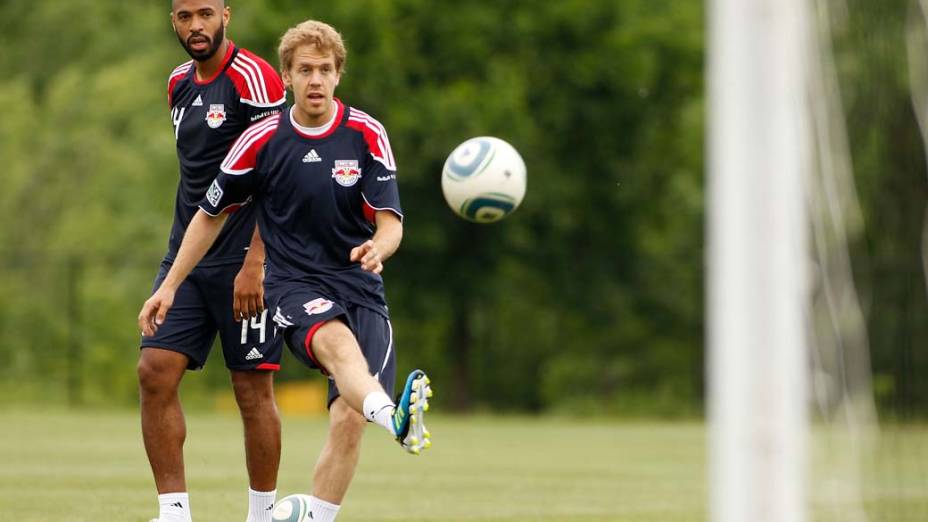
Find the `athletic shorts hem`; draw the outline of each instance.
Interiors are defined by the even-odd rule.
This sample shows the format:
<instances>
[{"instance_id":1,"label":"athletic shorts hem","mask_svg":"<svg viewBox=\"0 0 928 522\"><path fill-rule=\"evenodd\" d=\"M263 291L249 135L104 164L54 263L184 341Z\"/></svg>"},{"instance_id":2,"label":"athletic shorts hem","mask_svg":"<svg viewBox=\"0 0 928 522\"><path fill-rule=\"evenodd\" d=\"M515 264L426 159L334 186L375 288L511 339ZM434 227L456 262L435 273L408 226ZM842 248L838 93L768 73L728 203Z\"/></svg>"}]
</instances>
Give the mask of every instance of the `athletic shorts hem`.
<instances>
[{"instance_id":1,"label":"athletic shorts hem","mask_svg":"<svg viewBox=\"0 0 928 522\"><path fill-rule=\"evenodd\" d=\"M190 370L197 370L202 369L205 365L205 361L200 361L190 353L181 348L155 343L144 343L140 343L140 350L146 348L155 348L182 354L188 357L189 361L187 367Z\"/></svg>"},{"instance_id":2,"label":"athletic shorts hem","mask_svg":"<svg viewBox=\"0 0 928 522\"><path fill-rule=\"evenodd\" d=\"M318 360L315 356L311 343L314 336L321 327L330 320L321 320L310 327L304 339L303 345L306 353L309 358L321 372L322 374L327 376L331 374L326 369Z\"/></svg>"},{"instance_id":3,"label":"athletic shorts hem","mask_svg":"<svg viewBox=\"0 0 928 522\"><path fill-rule=\"evenodd\" d=\"M280 371L281 367L280 363L260 363L262 364L238 367L236 366L226 366L229 370L240 371Z\"/></svg>"}]
</instances>

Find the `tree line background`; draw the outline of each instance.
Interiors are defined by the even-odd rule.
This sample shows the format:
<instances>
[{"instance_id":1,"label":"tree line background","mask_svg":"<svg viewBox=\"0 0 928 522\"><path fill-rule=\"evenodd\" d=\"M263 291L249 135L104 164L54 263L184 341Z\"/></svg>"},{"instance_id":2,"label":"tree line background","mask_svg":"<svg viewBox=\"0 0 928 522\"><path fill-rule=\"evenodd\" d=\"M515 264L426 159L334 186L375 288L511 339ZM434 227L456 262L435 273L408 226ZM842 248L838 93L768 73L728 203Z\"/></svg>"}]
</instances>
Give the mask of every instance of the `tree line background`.
<instances>
[{"instance_id":1,"label":"tree line background","mask_svg":"<svg viewBox=\"0 0 928 522\"><path fill-rule=\"evenodd\" d=\"M696 0L617 0L497 1L364 0L307 4L293 0L233 1L229 37L277 65L276 43L285 29L309 17L328 21L343 33L350 53L337 96L377 117L387 127L397 160L406 227L403 245L384 271L402 372L418 365L434 375L443 408L466 410L591 412L630 415L700 415L704 389L704 133L705 6ZM137 312L149 291L167 241L178 174L166 94L167 75L187 58L169 24L170 3L162 0L35 2L8 0L0 4L0 158L3 169L0 212L0 388L13 400L131 406L136 400ZM868 322L876 396L883 411L902 416L928 412L928 357L928 309L920 246L926 197L924 153L908 94L904 33L908 2L850 0L833 39L865 227L852 244L854 267ZM490 134L511 141L527 161L530 185L522 208L502 223L476 226L456 218L442 200L439 175L446 155L462 140ZM194 395L226 387L228 378L216 350L202 376L188 376L183 393ZM288 355L280 380L303 378L309 373Z\"/></svg>"}]
</instances>

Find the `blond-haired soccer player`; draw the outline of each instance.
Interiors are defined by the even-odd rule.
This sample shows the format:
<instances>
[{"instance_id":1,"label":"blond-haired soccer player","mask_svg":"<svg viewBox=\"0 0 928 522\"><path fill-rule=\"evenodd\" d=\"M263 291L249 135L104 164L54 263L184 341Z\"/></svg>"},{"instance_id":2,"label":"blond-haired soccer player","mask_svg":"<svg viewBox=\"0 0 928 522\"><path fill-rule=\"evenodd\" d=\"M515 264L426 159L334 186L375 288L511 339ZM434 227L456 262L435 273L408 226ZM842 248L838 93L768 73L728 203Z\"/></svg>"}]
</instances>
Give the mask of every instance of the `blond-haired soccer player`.
<instances>
[{"instance_id":1,"label":"blond-haired soccer player","mask_svg":"<svg viewBox=\"0 0 928 522\"><path fill-rule=\"evenodd\" d=\"M288 30L281 39L279 50L283 82L293 91L294 105L282 114L262 120L245 131L229 151L185 235L180 252L157 292L147 301L139 315L139 326L145 333L157 332L173 302L177 288L211 245L230 212L250 204L258 208L258 219L269 265L265 285L269 308L292 353L310 367L321 371L330 377L329 401L330 431L314 472L311 512L314 522L333 521L352 478L359 458L361 437L367 420L383 426L406 450L414 454L431 444L422 420L431 392L428 377L419 369L409 374L396 405L387 394L394 386L396 354L381 274L384 264L399 247L403 231L395 162L385 128L374 118L334 97L345 64L346 52L341 36L329 24L308 20Z\"/></svg>"}]
</instances>

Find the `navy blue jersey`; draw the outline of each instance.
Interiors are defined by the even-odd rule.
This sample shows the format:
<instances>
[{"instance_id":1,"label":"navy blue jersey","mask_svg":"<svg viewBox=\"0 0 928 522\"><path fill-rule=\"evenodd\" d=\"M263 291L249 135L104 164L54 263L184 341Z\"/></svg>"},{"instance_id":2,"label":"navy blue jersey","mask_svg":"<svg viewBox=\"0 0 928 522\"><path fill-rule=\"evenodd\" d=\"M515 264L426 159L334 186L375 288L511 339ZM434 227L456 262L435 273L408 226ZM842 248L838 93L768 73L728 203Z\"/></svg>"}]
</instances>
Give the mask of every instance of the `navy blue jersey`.
<instances>
[{"instance_id":1,"label":"navy blue jersey","mask_svg":"<svg viewBox=\"0 0 928 522\"><path fill-rule=\"evenodd\" d=\"M244 132L231 149L200 207L212 216L244 206L257 206L259 223L269 265L266 286L287 282L306 282L326 290L334 298L386 312L382 277L362 270L360 264L349 260L351 250L372 237L376 210L391 210L402 219L396 176L396 167L386 132L380 123L360 110L346 106L336 99L337 109L332 121L318 129L301 128L293 119L291 110L259 122Z\"/></svg>"},{"instance_id":2,"label":"navy blue jersey","mask_svg":"<svg viewBox=\"0 0 928 522\"><path fill-rule=\"evenodd\" d=\"M169 79L168 93L180 170L180 178L176 196L175 213L166 259L172 262L177 253L185 231L212 181L219 171L220 164L234 142L249 125L267 116L280 113L285 103L284 87L278 75L268 63L247 50L238 48L230 42L221 67L214 77L203 81L197 79L193 60L176 67ZM235 215L226 226L200 265L208 266L242 261L254 231L255 217L253 210L249 209Z\"/></svg>"}]
</instances>

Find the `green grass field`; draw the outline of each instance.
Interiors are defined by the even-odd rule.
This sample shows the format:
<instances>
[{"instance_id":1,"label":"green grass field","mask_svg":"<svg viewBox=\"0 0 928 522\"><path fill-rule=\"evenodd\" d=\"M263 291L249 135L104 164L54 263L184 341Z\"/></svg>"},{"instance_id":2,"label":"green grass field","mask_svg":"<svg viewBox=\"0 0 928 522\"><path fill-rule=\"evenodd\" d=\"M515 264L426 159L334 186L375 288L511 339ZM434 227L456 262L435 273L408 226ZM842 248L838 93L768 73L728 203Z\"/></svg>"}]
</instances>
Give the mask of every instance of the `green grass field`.
<instances>
[{"instance_id":1,"label":"green grass field","mask_svg":"<svg viewBox=\"0 0 928 522\"><path fill-rule=\"evenodd\" d=\"M360 468L338 521L408 521L696 521L705 520L705 434L699 423L653 423L517 417L435 417L429 422L435 446L418 458L404 454L379 428L368 429ZM37 409L0 411L0 521L147 521L156 514L153 484L144 454L136 412L73 412ZM240 421L233 415L196 413L188 416L187 475L195 521L244 521L247 483L243 464ZM864 502L876 521L928 521L928 429L908 429L896 439L906 452L891 459L876 459L879 488L871 488ZM279 484L279 496L309 490L312 466L324 437L324 419L284 418L283 456ZM831 520L834 510L817 510L815 520Z\"/></svg>"}]
</instances>

